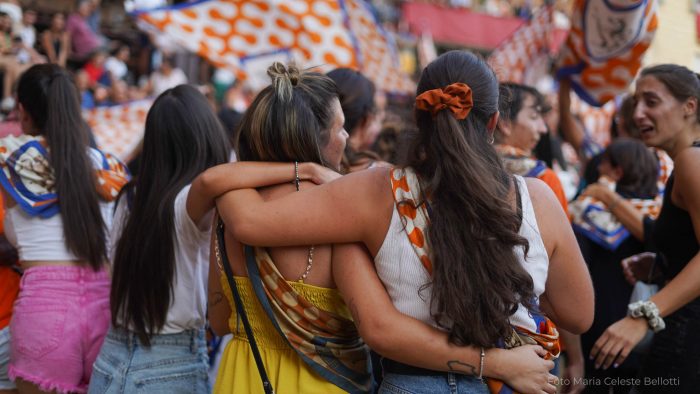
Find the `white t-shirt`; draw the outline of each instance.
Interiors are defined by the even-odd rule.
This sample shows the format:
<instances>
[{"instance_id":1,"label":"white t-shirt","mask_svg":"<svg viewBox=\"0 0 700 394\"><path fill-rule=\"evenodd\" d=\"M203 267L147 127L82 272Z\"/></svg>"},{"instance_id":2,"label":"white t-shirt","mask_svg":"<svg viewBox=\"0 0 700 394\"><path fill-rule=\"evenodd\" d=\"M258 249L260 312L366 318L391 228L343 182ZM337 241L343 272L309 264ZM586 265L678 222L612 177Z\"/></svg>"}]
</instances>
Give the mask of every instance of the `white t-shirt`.
<instances>
[{"instance_id":1,"label":"white t-shirt","mask_svg":"<svg viewBox=\"0 0 700 394\"><path fill-rule=\"evenodd\" d=\"M109 57L105 62L104 66L106 70L112 74L116 79L120 80L126 77L128 72L128 68L126 64L122 61L114 57Z\"/></svg>"},{"instance_id":2,"label":"white t-shirt","mask_svg":"<svg viewBox=\"0 0 700 394\"><path fill-rule=\"evenodd\" d=\"M188 82L187 77L181 69L177 68L173 68L169 76L167 76L157 71L152 74L151 79L153 90L153 95L158 96L165 91L169 89Z\"/></svg>"},{"instance_id":3,"label":"white t-shirt","mask_svg":"<svg viewBox=\"0 0 700 394\"><path fill-rule=\"evenodd\" d=\"M159 333L164 334L178 333L190 329L200 328L204 326L206 321L206 308L211 226L214 210L205 215L197 224L193 222L186 210L186 202L191 185L187 185L179 192L174 202L175 272L173 287L173 294L164 327ZM115 248L126 221L128 212L126 198L121 198L115 213L114 228L115 242L111 242ZM110 253L113 262L115 249Z\"/></svg>"}]
</instances>

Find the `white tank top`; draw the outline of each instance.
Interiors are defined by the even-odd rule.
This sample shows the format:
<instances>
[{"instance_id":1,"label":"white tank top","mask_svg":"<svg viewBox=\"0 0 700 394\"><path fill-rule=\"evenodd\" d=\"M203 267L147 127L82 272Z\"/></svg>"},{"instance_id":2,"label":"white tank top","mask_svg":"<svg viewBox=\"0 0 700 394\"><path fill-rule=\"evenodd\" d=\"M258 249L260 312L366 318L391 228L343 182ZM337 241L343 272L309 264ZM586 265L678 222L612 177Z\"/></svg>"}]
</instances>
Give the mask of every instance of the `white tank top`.
<instances>
[{"instance_id":1,"label":"white tank top","mask_svg":"<svg viewBox=\"0 0 700 394\"><path fill-rule=\"evenodd\" d=\"M394 206L391 223L381 247L374 260L377 272L394 304L399 311L437 328L437 324L432 317L430 308L431 294L431 287L427 285L431 279L412 247L404 230L403 224L395 205ZM526 260L522 248L516 248L516 254L523 266L533 279L535 296L539 297L544 291L549 262L547 252L541 237L531 200L525 181L521 176L515 176L521 196L523 218L519 234L529 241L528 255ZM517 311L510 318L511 324L529 329L533 332L537 331L536 323L525 306L520 305Z\"/></svg>"}]
</instances>

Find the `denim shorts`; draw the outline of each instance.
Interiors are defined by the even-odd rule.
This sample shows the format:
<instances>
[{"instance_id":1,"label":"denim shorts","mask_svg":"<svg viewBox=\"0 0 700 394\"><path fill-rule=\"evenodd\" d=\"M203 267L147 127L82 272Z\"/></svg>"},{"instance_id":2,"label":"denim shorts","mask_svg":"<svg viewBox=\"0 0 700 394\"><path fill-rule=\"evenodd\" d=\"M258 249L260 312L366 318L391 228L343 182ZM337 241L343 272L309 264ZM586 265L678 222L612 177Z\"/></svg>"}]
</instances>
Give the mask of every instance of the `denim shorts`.
<instances>
[{"instance_id":1,"label":"denim shorts","mask_svg":"<svg viewBox=\"0 0 700 394\"><path fill-rule=\"evenodd\" d=\"M10 379L8 375L8 371L10 351L10 334L9 327L4 327L0 332L0 390L8 390L15 389L15 385Z\"/></svg>"},{"instance_id":2,"label":"denim shorts","mask_svg":"<svg viewBox=\"0 0 700 394\"><path fill-rule=\"evenodd\" d=\"M151 337L151 347L144 347L133 332L112 327L109 331L93 368L93 373L88 391L92 394L141 393L153 393L182 394L197 393L208 394L210 390L208 378L208 358L203 329L189 330L180 333L155 335Z\"/></svg>"},{"instance_id":3,"label":"denim shorts","mask_svg":"<svg viewBox=\"0 0 700 394\"><path fill-rule=\"evenodd\" d=\"M109 273L104 269L96 272L89 266L56 266L31 267L25 271L20 282L20 291L14 305L12 318L10 323L11 343L9 374L12 379L20 378L36 385L44 391L73 392L82 393L86 391L94 362L109 327L110 319L109 299L110 283Z\"/></svg>"},{"instance_id":4,"label":"denim shorts","mask_svg":"<svg viewBox=\"0 0 700 394\"><path fill-rule=\"evenodd\" d=\"M446 372L447 373L432 375L407 375L391 373L386 373L383 378L379 391L380 394L434 394L439 393L462 394L488 394L489 391L485 383L480 380L476 377Z\"/></svg>"}]
</instances>

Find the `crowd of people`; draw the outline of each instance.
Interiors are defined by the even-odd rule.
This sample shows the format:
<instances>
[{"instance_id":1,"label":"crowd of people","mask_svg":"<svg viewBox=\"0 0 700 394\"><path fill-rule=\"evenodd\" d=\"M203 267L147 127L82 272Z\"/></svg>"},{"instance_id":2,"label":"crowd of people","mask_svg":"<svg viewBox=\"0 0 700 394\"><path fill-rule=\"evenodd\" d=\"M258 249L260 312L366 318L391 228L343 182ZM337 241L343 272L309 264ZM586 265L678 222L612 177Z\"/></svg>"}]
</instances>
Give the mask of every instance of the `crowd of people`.
<instances>
[{"instance_id":1,"label":"crowd of people","mask_svg":"<svg viewBox=\"0 0 700 394\"><path fill-rule=\"evenodd\" d=\"M0 393L264 392L291 393L367 392L692 393L700 382L700 180L693 174L700 161L700 77L683 66L667 64L644 68L616 112L608 146L597 146L571 107L571 86L565 78L558 81L558 95L545 95L532 86L500 81L482 57L466 50L444 52L421 71L414 96L401 98L379 90L363 73L342 67L325 73L275 61L267 70L270 84L257 93L238 83L226 87L221 106L212 105L211 91L191 85L172 57L161 55L157 71L140 86L134 82L129 45L110 44L95 29L95 0L82 0L72 15L55 14L41 34L33 29L37 13L0 7L0 27L5 35L0 63L4 78L3 107L13 114L23 134L0 139L1 232L0 243ZM94 106L118 104L148 95L157 96L146 117L144 135L137 157L126 164L98 148L80 111ZM561 147L577 154L574 167ZM580 180L572 192L566 173Z\"/></svg>"}]
</instances>

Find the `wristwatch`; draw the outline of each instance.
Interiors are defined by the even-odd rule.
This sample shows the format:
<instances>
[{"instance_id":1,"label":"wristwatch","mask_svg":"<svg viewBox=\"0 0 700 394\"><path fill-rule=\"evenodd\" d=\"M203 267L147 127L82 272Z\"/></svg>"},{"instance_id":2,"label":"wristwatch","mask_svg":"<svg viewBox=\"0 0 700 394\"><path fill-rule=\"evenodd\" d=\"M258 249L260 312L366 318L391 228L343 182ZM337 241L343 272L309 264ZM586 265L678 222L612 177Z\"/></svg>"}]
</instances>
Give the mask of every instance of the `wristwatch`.
<instances>
[{"instance_id":1,"label":"wristwatch","mask_svg":"<svg viewBox=\"0 0 700 394\"><path fill-rule=\"evenodd\" d=\"M649 300L644 301L638 301L628 305L628 316L635 318L639 318L644 317L652 331L656 333L666 328L664 320L660 317L658 308L655 303Z\"/></svg>"}]
</instances>

